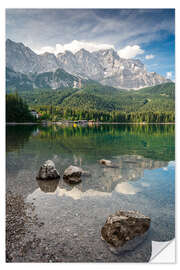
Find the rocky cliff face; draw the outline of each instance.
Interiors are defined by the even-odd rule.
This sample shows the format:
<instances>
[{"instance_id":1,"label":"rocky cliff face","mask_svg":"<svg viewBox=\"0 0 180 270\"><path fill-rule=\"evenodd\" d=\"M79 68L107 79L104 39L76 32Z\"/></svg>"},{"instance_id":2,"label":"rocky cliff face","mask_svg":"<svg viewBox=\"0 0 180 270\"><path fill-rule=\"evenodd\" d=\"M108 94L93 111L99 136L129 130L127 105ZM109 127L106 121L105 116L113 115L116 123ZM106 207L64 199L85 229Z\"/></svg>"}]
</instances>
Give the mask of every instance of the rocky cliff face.
<instances>
[{"instance_id":1,"label":"rocky cliff face","mask_svg":"<svg viewBox=\"0 0 180 270\"><path fill-rule=\"evenodd\" d=\"M59 66L58 67L56 56L53 54L47 53L40 55L38 55L31 50L30 48L26 47L21 43L16 43L8 39L7 38L6 45L6 66L12 69L17 72L26 73L36 73L34 72L40 73L50 71L55 71Z\"/></svg>"},{"instance_id":2,"label":"rocky cliff face","mask_svg":"<svg viewBox=\"0 0 180 270\"><path fill-rule=\"evenodd\" d=\"M80 76L85 79L91 79L96 80L103 84L119 88L130 89L137 89L142 87L151 86L167 82L170 81L154 72L147 72L142 62L137 59L126 59L120 58L116 51L112 49L101 50L91 53L83 49L74 54L69 51L63 53L59 53L56 57L54 54L46 53L39 55L35 54L32 50L20 43L16 43L8 39L6 42L6 61L7 67L11 68L15 71L25 73L35 72L39 73L53 71L59 68L63 69L67 72L77 76Z\"/></svg>"},{"instance_id":3,"label":"rocky cliff face","mask_svg":"<svg viewBox=\"0 0 180 270\"><path fill-rule=\"evenodd\" d=\"M9 68L6 68L6 89L9 90L33 90L33 84L32 80L29 79L28 76L19 72L16 72Z\"/></svg>"},{"instance_id":4,"label":"rocky cliff face","mask_svg":"<svg viewBox=\"0 0 180 270\"><path fill-rule=\"evenodd\" d=\"M79 78L72 75L66 72L62 69L57 69L56 71L52 72L46 72L38 74L36 73L32 73L27 75L20 72L16 72L10 68L6 68L6 88L7 90L11 89L16 90L23 90L23 91L35 89L35 88L42 89L56 89L68 87L73 88L74 86L74 82L76 82L78 87Z\"/></svg>"}]
</instances>

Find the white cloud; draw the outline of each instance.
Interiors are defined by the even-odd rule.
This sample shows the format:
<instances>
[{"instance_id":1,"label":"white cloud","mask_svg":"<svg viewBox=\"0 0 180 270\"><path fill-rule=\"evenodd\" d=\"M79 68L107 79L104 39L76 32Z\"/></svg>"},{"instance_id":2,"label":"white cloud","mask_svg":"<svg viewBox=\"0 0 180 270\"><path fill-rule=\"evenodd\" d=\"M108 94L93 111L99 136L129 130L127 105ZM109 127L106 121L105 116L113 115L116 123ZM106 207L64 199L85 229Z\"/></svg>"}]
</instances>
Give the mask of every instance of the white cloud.
<instances>
[{"instance_id":1,"label":"white cloud","mask_svg":"<svg viewBox=\"0 0 180 270\"><path fill-rule=\"evenodd\" d=\"M144 57L148 60L153 59L155 56L152 54L148 55L147 55Z\"/></svg>"},{"instance_id":2,"label":"white cloud","mask_svg":"<svg viewBox=\"0 0 180 270\"><path fill-rule=\"evenodd\" d=\"M53 53L55 52L53 51L55 51L53 47L47 46L43 47L42 48L38 50L33 50L38 54L42 54L46 52Z\"/></svg>"},{"instance_id":3,"label":"white cloud","mask_svg":"<svg viewBox=\"0 0 180 270\"><path fill-rule=\"evenodd\" d=\"M120 57L128 59L133 58L140 54L143 54L144 52L140 47L139 45L134 45L132 46L127 46L122 49L119 50L118 53Z\"/></svg>"},{"instance_id":4,"label":"white cloud","mask_svg":"<svg viewBox=\"0 0 180 270\"><path fill-rule=\"evenodd\" d=\"M166 72L166 77L167 79L171 79L172 77L172 72Z\"/></svg>"},{"instance_id":5,"label":"white cloud","mask_svg":"<svg viewBox=\"0 0 180 270\"><path fill-rule=\"evenodd\" d=\"M61 53L67 50L73 52L71 53L75 53L78 51L83 48L88 51L91 52L96 51L102 49L106 49L113 48L114 50L114 46L109 44L100 44L96 43L86 42L74 40L70 43L64 44L65 45L60 44L56 44L56 46L54 47L43 47L39 50L34 51L38 54L41 54L45 52L49 52L52 53L57 54L61 52Z\"/></svg>"}]
</instances>

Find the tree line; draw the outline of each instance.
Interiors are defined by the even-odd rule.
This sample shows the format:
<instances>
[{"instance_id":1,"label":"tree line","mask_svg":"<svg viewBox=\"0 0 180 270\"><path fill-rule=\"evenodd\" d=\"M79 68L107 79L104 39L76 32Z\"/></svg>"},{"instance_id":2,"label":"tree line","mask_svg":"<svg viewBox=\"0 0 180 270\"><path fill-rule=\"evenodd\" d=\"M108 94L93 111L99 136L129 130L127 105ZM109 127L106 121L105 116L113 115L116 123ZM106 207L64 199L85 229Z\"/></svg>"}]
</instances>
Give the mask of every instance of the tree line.
<instances>
[{"instance_id":1,"label":"tree line","mask_svg":"<svg viewBox=\"0 0 180 270\"><path fill-rule=\"evenodd\" d=\"M72 108L59 106L47 105L39 105L33 106L29 108L26 102L19 96L17 92L6 95L6 122L35 122L36 120L30 112L30 109L35 109L39 114L39 120L47 120L51 121L70 120L74 121L79 120L91 120L97 122L110 122L133 123L140 123L144 122L149 123L175 123L175 115L174 111L165 111L167 112L159 111L152 111L130 112L125 112L117 110L110 111L90 109L80 108Z\"/></svg>"},{"instance_id":2,"label":"tree line","mask_svg":"<svg viewBox=\"0 0 180 270\"><path fill-rule=\"evenodd\" d=\"M174 123L175 121L175 113L173 112L163 112L159 111L155 112L150 111L140 112L124 112L115 110L110 112L106 111L94 110L74 109L68 108L64 108L57 106L51 106L53 105L48 106L44 105L45 106L37 106L32 108L34 108L39 112L42 120L58 121L61 120L70 120L74 121L79 120L91 120L97 122L97 121L102 122L109 122L136 123L140 123L144 122L149 123L170 123L168 122Z\"/></svg>"},{"instance_id":3,"label":"tree line","mask_svg":"<svg viewBox=\"0 0 180 270\"><path fill-rule=\"evenodd\" d=\"M28 106L18 94L17 92L15 93L6 95L6 122L33 122L37 121L35 119L30 112Z\"/></svg>"}]
</instances>

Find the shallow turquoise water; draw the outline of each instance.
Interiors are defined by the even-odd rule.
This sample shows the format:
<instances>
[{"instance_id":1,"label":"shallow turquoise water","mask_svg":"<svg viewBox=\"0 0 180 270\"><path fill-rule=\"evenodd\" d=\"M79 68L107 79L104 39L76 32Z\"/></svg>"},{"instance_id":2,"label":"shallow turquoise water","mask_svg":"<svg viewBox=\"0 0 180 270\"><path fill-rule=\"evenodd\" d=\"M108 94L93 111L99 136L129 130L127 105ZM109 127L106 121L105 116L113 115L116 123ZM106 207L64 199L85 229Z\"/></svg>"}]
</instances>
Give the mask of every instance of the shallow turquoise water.
<instances>
[{"instance_id":1,"label":"shallow turquoise water","mask_svg":"<svg viewBox=\"0 0 180 270\"><path fill-rule=\"evenodd\" d=\"M63 261L123 261L127 262L140 261L148 261L151 255L151 241L169 241L175 237L175 198L174 125L101 125L90 127L64 127L54 126L50 127L24 126L7 126L7 159L6 163L7 169L7 189L16 194L22 194L27 202L33 202L35 206L35 212L44 226L36 232L40 238L46 237L54 244L59 238L66 252L63 256ZM149 237L145 242L133 252L122 255L113 255L100 238L100 230L108 216L120 209L135 209L150 217L152 221ZM61 175L60 181L54 181L50 183L37 182L35 178L40 166L47 159L52 159ZM70 165L80 166L91 173L91 177L84 177L79 185L70 186L62 180L63 171ZM109 159L115 162L120 167L116 168L108 168L101 166L97 161L102 158ZM77 246L80 252L77 254ZM66 255L71 252L71 256Z\"/></svg>"}]
</instances>

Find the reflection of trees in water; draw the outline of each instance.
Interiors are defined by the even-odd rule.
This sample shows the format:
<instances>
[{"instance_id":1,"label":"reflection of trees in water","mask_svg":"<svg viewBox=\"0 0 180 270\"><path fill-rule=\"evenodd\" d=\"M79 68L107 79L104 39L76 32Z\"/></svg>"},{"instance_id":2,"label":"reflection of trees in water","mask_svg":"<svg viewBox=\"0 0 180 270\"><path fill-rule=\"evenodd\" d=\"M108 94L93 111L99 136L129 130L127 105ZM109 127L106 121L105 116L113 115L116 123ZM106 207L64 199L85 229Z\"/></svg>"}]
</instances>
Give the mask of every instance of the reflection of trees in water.
<instances>
[{"instance_id":1,"label":"reflection of trees in water","mask_svg":"<svg viewBox=\"0 0 180 270\"><path fill-rule=\"evenodd\" d=\"M111 159L112 156L129 154L142 155L145 157L156 160L165 160L167 161L174 160L175 151L174 140L174 125L99 125L101 126L87 127L82 127L80 126L75 128L71 127L60 127L56 126L46 127L41 127L38 136L31 142L38 143L40 150L46 155L45 151L50 144L50 151L52 151L56 154L61 153L71 153L84 161L85 159L93 162L94 156L96 154L97 159L106 158Z\"/></svg>"},{"instance_id":2,"label":"reflection of trees in water","mask_svg":"<svg viewBox=\"0 0 180 270\"><path fill-rule=\"evenodd\" d=\"M37 131L38 131L37 126L29 125L19 125L17 126L6 126L6 151L8 152L12 152L24 147L24 144L28 142L31 135L32 134L36 135Z\"/></svg>"},{"instance_id":3,"label":"reflection of trees in water","mask_svg":"<svg viewBox=\"0 0 180 270\"><path fill-rule=\"evenodd\" d=\"M7 152L13 151L21 148L28 142L30 135L37 131L39 131L36 137L30 140L32 152L34 151L34 155L41 153L48 158L53 154L69 154L71 153L82 160L82 164L85 159L94 162L94 156L96 153L97 159L104 158L112 159L112 156L129 154L142 155L145 157L157 160L168 160L166 161L174 160L174 125L103 125L88 127L90 126L84 127L80 126L75 128L71 127L61 127L53 125L52 126L46 127L41 126L37 128L36 126L7 126Z\"/></svg>"},{"instance_id":4,"label":"reflection of trees in water","mask_svg":"<svg viewBox=\"0 0 180 270\"><path fill-rule=\"evenodd\" d=\"M49 196L49 201L52 195L52 221L54 214L54 209L58 211L63 211L65 217L70 211L71 216L66 220L78 223L73 227L78 229L79 221L78 217L72 220L72 213L76 213L80 209L84 207L84 216L82 220L84 223L84 227L87 233L86 224L91 228L92 214L93 212L93 217L98 217L94 232L98 232L93 239L98 239L97 244L99 243L99 224L107 217L107 213L113 213L116 209L110 209L107 207L132 207L132 201L118 201L116 196L112 202L111 193L120 183L130 183L142 177L145 169L153 169L167 166L167 161L174 159L174 125L146 126L125 125L119 126L103 126L93 127L63 128L55 126L49 127L40 127L38 135L36 132L36 127L26 126L27 130L20 126L7 128L7 151L11 152L24 146L24 150L20 153L9 153L8 160L16 161L12 173L10 181L15 190L20 190L22 187L22 193L30 194L37 187L37 183L35 179L36 172L43 161L52 157L56 164L57 169L61 171L64 165L66 168L70 162L76 163L92 173L91 177L84 178L82 182L76 187L80 192L75 195L83 197L83 203L78 199L75 204L73 199L66 196L59 196L59 201L57 201L57 209L54 203L54 198L52 194ZM168 240L160 235L159 240L156 228L158 224L165 227L157 228L167 232L169 224L167 208L161 216L159 210L149 209L155 217L153 236L152 239L157 241ZM109 195L102 198L99 205L89 205L89 201L85 204L84 195L89 189L93 190L88 194L91 195L94 191L99 200L98 194L102 194L108 193ZM49 184L47 183L39 183L41 195L47 196L46 192L55 192L57 182ZM101 158L112 159L120 168L107 168L100 165L97 160ZM58 187L62 192L72 191L73 187L68 186L61 178ZM37 193L37 207L44 206L44 210L47 210L43 200L44 196L39 196ZM143 199L137 197L139 204L140 211L143 211ZM151 248L151 240L148 245L149 250L147 260L149 259ZM87 217L87 209L90 209L90 218ZM29 139L33 131L36 136ZM14 173L16 169L18 174L16 180ZM67 227L66 221L63 233ZM38 204L42 200L41 206L38 206ZM147 197L147 202L152 203ZM62 226L57 227L62 231ZM158 213L159 219L155 218ZM67 206L65 203L65 198L67 201ZM44 216L45 212L41 211Z\"/></svg>"},{"instance_id":5,"label":"reflection of trees in water","mask_svg":"<svg viewBox=\"0 0 180 270\"><path fill-rule=\"evenodd\" d=\"M71 126L66 127L68 126L63 127L54 125L45 127L41 127L41 137L52 137L50 136L58 137L58 135L63 135L64 137L79 136L84 136L95 135L100 133L105 134L117 135L122 134L134 134L138 135L139 134L156 135L156 136L161 134L163 135L167 134L169 135L173 135L175 130L175 126L173 125L169 125L165 124L159 125L154 124L150 125L130 124L122 124L118 125L112 124L108 125L104 124L105 125L91 126L79 126L75 127Z\"/></svg>"},{"instance_id":6,"label":"reflection of trees in water","mask_svg":"<svg viewBox=\"0 0 180 270\"><path fill-rule=\"evenodd\" d=\"M30 171L29 168L34 166L35 161L36 163L35 156L33 153L25 153L19 154L19 150L23 149L28 142L30 138L30 136L35 136L37 135L39 131L37 126L35 125L20 125L16 126L7 126L6 129L6 151L7 153L6 162L7 184L13 183L12 184L10 189L15 186L15 182L17 185L26 174L26 179L30 179L29 178Z\"/></svg>"},{"instance_id":7,"label":"reflection of trees in water","mask_svg":"<svg viewBox=\"0 0 180 270\"><path fill-rule=\"evenodd\" d=\"M8 154L6 163L7 167L7 179L14 184L16 175L20 179L19 173L24 170L29 172L30 176L34 172L35 174L43 162L48 159L52 159L56 164L58 171L62 172L66 167L72 164L79 166L86 170L90 170L92 174L90 178L80 184L81 190L87 190L90 186L95 189L110 192L114 189L116 184L122 181L130 181L142 178L145 167L147 169L164 167L167 165L166 161L174 160L174 125L102 125L93 127L77 127L79 128L67 127L63 128L58 126L45 127L29 126L7 126L7 152L14 152ZM111 168L101 168L97 161L102 158L111 159L119 165L119 169ZM24 147L23 151L17 153L16 150ZM24 172L21 178L25 177Z\"/></svg>"}]
</instances>

